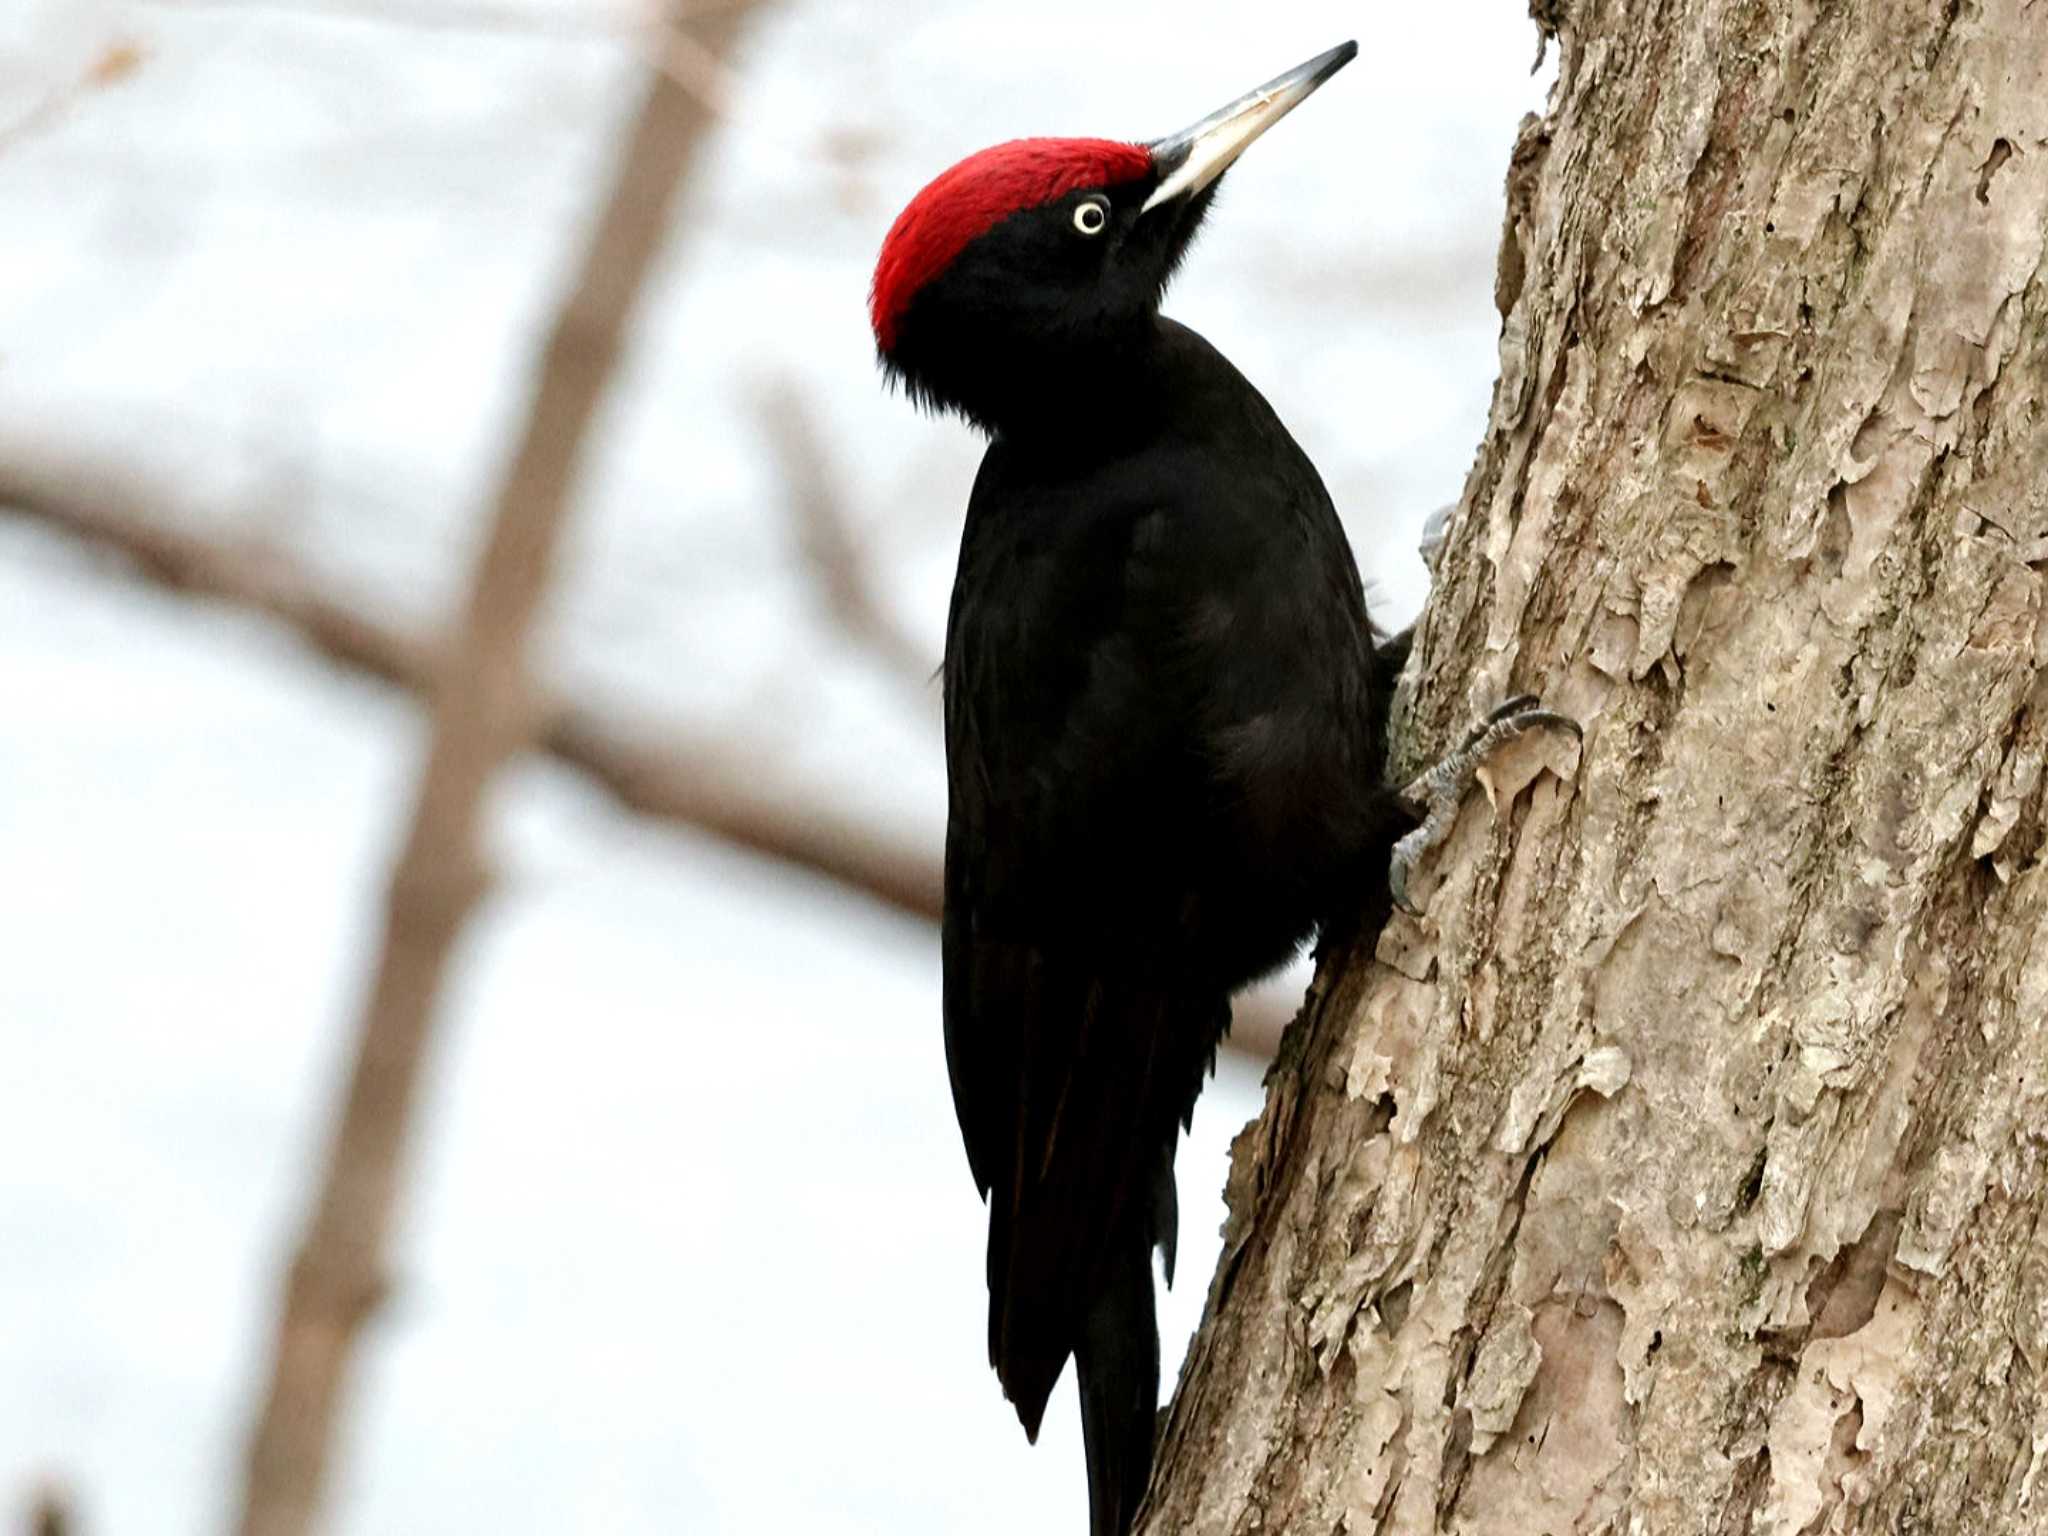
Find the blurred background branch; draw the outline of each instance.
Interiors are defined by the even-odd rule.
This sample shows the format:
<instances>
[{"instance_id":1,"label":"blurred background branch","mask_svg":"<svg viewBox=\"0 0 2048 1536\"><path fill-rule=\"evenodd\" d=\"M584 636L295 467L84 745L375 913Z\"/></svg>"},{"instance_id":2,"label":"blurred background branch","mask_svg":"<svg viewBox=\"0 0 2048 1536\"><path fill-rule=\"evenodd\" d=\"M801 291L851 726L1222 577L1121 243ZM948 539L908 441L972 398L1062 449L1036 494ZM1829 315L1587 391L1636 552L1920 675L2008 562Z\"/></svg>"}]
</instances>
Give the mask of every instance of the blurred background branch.
<instances>
[{"instance_id":1,"label":"blurred background branch","mask_svg":"<svg viewBox=\"0 0 2048 1536\"><path fill-rule=\"evenodd\" d=\"M742 848L828 879L914 917L935 922L939 914L941 872L937 850L844 810L748 748L743 733L632 719L559 696L534 703L529 746L588 776L630 810L703 831ZM270 541L191 531L203 519L176 505L176 495L142 475L102 462L81 462L48 455L34 463L19 454L0 464L0 508L118 555L154 584L273 618L331 661L426 698L434 695L435 657L430 641L372 613L367 603L330 593L288 549Z\"/></svg>"},{"instance_id":2,"label":"blurred background branch","mask_svg":"<svg viewBox=\"0 0 2048 1536\"><path fill-rule=\"evenodd\" d=\"M142 65L146 56L139 44L121 39L104 45L81 74L46 90L39 101L11 120L0 116L0 154L4 154L53 127L86 97L129 79Z\"/></svg>"},{"instance_id":3,"label":"blurred background branch","mask_svg":"<svg viewBox=\"0 0 2048 1536\"><path fill-rule=\"evenodd\" d=\"M359 1032L347 1094L303 1242L289 1270L265 1399L249 1447L240 1536L303 1536L314 1524L331 1460L339 1408L360 1330L384 1289L384 1252L399 1192L415 1102L449 955L487 880L477 827L484 794L503 763L531 740L539 722L526 671L529 634L553 570L592 423L614 374L641 290L667 233L670 212L712 118L703 100L663 70L652 73L580 268L541 358L525 429L505 475L462 621L436 671L432 740L408 836L391 877L382 947ZM730 46L749 8L734 7L702 19L700 45L721 54Z\"/></svg>"},{"instance_id":4,"label":"blurred background branch","mask_svg":"<svg viewBox=\"0 0 2048 1536\"><path fill-rule=\"evenodd\" d=\"M848 639L877 660L916 695L925 711L936 713L939 697L936 657L904 628L876 587L872 567L842 499L846 478L827 454L816 416L797 389L785 381L767 389L761 397L760 414L773 449L773 459L784 479L787 499L807 568L827 610Z\"/></svg>"},{"instance_id":5,"label":"blurred background branch","mask_svg":"<svg viewBox=\"0 0 2048 1536\"><path fill-rule=\"evenodd\" d=\"M73 1501L67 1489L56 1483L46 1483L33 1493L29 1506L26 1528L27 1536L81 1536L75 1517Z\"/></svg>"}]
</instances>

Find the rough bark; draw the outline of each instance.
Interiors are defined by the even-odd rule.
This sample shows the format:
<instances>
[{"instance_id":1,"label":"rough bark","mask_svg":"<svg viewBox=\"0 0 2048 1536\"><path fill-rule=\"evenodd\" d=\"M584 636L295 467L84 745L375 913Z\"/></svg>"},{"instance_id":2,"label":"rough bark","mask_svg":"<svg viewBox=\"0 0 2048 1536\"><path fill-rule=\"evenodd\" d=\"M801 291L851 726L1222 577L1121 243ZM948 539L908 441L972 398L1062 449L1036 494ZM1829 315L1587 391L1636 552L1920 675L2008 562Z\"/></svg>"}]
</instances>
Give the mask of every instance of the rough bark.
<instances>
[{"instance_id":1,"label":"rough bark","mask_svg":"<svg viewBox=\"0 0 2048 1536\"><path fill-rule=\"evenodd\" d=\"M384 1251L397 1200L417 1089L430 1043L438 993L455 944L488 879L477 835L486 792L500 765L533 740L539 721L526 664L529 635L548 583L589 432L623 349L634 307L667 231L668 215L713 115L706 102L665 70L654 72L628 135L595 230L540 361L524 430L502 482L463 618L452 637L435 682L432 740L405 844L391 875L381 953L359 1024L350 1082L304 1237L286 1280L265 1401L252 1433L239 1530L242 1536L304 1536L317 1514L360 1326L382 1293ZM724 50L748 8L738 4L697 23L704 46Z\"/></svg>"},{"instance_id":2,"label":"rough bark","mask_svg":"<svg viewBox=\"0 0 2048 1536\"><path fill-rule=\"evenodd\" d=\"M1146 1532L2019 1534L2048 1528L2048 899L2042 772L2048 741L2048 265L2048 4L2030 0L1900 0L1774 5L1748 0L1582 0L1556 15L1562 69L1547 116L1526 122L1509 176L1500 381L1411 664L1410 746L1441 746L1502 695L1535 690L1586 724L1582 753L1531 742L1498 765L1422 883L1427 919L1396 918L1371 953L1330 956L1270 1081L1266 1113L1236 1145L1224 1256L1171 1414Z\"/></svg>"}]
</instances>

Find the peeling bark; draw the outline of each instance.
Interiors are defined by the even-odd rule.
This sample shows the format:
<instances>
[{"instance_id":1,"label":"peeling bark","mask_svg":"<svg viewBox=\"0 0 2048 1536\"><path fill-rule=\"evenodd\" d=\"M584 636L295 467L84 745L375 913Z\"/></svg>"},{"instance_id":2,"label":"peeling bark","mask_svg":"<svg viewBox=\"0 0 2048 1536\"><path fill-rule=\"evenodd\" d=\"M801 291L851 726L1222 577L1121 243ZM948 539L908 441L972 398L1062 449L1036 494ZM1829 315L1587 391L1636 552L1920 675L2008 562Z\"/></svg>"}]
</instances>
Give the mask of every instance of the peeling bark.
<instances>
[{"instance_id":1,"label":"peeling bark","mask_svg":"<svg viewBox=\"0 0 2048 1536\"><path fill-rule=\"evenodd\" d=\"M1584 748L1530 740L1499 761L1421 883L1427 918L1396 917L1371 954L1332 955L1269 1080L1267 1110L1235 1146L1224 1254L1169 1420L1144 1531L1204 1533L1999 1533L2048 1532L2048 900L2043 779L2048 727L2048 6L2037 0L1759 4L1754 0L1584 0L1544 11L1563 55L1549 114L1526 122L1512 162L1499 284L1502 371L1411 662L1405 739L1439 746L1502 696L1530 690L1586 724Z\"/></svg>"}]
</instances>

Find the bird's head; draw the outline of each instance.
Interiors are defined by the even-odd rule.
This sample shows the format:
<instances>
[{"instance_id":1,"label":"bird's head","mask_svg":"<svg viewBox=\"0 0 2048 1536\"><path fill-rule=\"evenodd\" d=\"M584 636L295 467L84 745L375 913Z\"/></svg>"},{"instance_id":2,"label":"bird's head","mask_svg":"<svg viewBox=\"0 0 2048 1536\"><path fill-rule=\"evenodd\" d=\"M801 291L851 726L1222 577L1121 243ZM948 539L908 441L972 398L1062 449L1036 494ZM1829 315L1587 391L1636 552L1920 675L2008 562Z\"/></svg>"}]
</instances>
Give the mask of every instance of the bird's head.
<instances>
[{"instance_id":1,"label":"bird's head","mask_svg":"<svg viewBox=\"0 0 2048 1536\"><path fill-rule=\"evenodd\" d=\"M1345 43L1276 78L1181 132L1150 143L1060 138L1022 139L984 149L948 169L916 195L888 231L876 269L869 308L879 356L887 372L925 405L954 410L988 430L1002 430L1055 402L1083 400L1098 389L1113 389L1120 363L1141 356L1153 333L1160 297L1203 217L1221 175L1250 143L1356 55L1356 43Z\"/></svg>"}]
</instances>

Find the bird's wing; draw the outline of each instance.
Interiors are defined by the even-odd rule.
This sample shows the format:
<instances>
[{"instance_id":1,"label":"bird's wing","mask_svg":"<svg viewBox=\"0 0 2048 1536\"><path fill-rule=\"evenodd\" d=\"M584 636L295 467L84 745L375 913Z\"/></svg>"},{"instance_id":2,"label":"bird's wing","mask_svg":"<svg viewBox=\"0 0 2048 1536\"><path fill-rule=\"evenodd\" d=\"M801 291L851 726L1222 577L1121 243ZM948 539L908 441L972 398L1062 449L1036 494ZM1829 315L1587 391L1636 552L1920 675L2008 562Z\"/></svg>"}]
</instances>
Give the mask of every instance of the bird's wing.
<instances>
[{"instance_id":1,"label":"bird's wing","mask_svg":"<svg viewBox=\"0 0 2048 1536\"><path fill-rule=\"evenodd\" d=\"M1178 962L1179 914L1160 910L1159 896L1186 887L1174 865L1211 786L1190 733L1189 683L1161 671L1155 634L1165 615L1147 611L1147 517L1104 517L1090 527L1068 527L1065 545L1016 558L989 558L1000 570L978 571L971 528L947 646L946 691L949 795L944 932L947 1047L957 1110L977 1184L986 1193L1012 1170L1024 1104L1073 1075L1084 1038L1047 1038L1052 1015L1077 1032L1091 979L1165 972Z\"/></svg>"},{"instance_id":2,"label":"bird's wing","mask_svg":"<svg viewBox=\"0 0 2048 1536\"><path fill-rule=\"evenodd\" d=\"M1215 789L1203 739L1202 670L1175 660L1190 594L1166 540L1172 518L1140 508L1123 515L1098 509L1093 519L1039 524L1035 551L1007 544L991 571L970 527L948 647L947 702L950 791L944 942L946 1048L956 1107L976 1183L990 1197L991 1358L1031 1430L1062 1365L1126 1248L1174 1242L1172 1153L1227 1021L1227 986L1203 972L1194 945L1199 915L1176 905L1195 884L1184 862Z\"/></svg>"}]
</instances>

